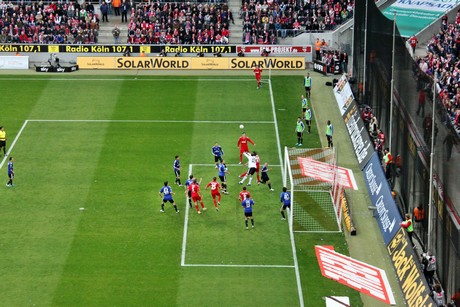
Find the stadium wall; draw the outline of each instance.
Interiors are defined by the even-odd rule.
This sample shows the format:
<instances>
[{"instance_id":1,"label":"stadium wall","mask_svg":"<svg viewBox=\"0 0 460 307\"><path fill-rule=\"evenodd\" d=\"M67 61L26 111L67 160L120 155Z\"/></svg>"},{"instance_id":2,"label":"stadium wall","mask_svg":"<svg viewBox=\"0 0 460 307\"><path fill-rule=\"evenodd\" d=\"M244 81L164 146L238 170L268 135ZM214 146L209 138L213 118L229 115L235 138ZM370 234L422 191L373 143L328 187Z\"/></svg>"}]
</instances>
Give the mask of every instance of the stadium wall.
<instances>
[{"instance_id":1,"label":"stadium wall","mask_svg":"<svg viewBox=\"0 0 460 307\"><path fill-rule=\"evenodd\" d=\"M460 286L460 277L457 273L460 266L460 242L459 191L456 179L460 170L460 163L446 163L446 146L442 144L445 137L451 134L459 138L440 102L436 100L435 111L431 109L433 93L433 80L421 72L406 47L404 39L397 34L395 38L394 65L392 65L393 45L393 22L384 17L371 1L369 1L367 28L365 24L365 4L357 1L355 10L353 70L358 84L366 83L363 93L358 86L353 89L361 105L369 105L379 122L379 126L387 137L385 147L391 147L393 157L399 156L401 163L398 172L394 172L390 178L393 188L398 191L407 207L399 209L406 213L412 213L414 207L422 204L427 214L432 207L432 215L429 221L426 213L426 219L416 224L416 231L421 239L423 247L430 246L431 250L438 260L437 275L448 296L453 294ZM433 156L434 176L430 178L431 135L426 133L423 126L426 116L433 114L439 133L435 134L435 155ZM426 91L427 100L425 113L422 117L416 114L420 90ZM428 242L428 226L430 222L432 226L432 242ZM392 115L390 104L392 96L394 102ZM433 203L429 203L431 189ZM390 130L393 137L389 140Z\"/></svg>"}]
</instances>

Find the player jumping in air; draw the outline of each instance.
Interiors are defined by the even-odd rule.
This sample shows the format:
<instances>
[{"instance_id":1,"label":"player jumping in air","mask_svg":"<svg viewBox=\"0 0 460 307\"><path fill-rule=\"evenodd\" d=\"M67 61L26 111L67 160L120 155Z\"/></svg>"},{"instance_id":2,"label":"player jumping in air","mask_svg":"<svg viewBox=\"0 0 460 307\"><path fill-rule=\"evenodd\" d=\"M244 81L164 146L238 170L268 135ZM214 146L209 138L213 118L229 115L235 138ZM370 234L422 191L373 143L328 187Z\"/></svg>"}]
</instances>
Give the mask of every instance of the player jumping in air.
<instances>
[{"instance_id":1,"label":"player jumping in air","mask_svg":"<svg viewBox=\"0 0 460 307\"><path fill-rule=\"evenodd\" d=\"M253 70L257 83L257 89L260 89L261 85L261 80L262 68L261 70L260 65L259 65Z\"/></svg>"},{"instance_id":2,"label":"player jumping in air","mask_svg":"<svg viewBox=\"0 0 460 307\"><path fill-rule=\"evenodd\" d=\"M243 132L241 137L238 139L237 146L240 150L239 160L239 164L242 164L242 159L243 153L248 152L249 152L248 143L248 142L255 146L256 144L248 137L247 137L245 132Z\"/></svg>"},{"instance_id":3,"label":"player jumping in air","mask_svg":"<svg viewBox=\"0 0 460 307\"><path fill-rule=\"evenodd\" d=\"M260 178L260 158L256 152L254 151L256 159L256 168L255 172L257 177L257 181L259 185L261 183ZM247 173L247 171L246 171L240 175L239 178L243 178Z\"/></svg>"},{"instance_id":4,"label":"player jumping in air","mask_svg":"<svg viewBox=\"0 0 460 307\"><path fill-rule=\"evenodd\" d=\"M207 190L210 186L211 190L211 194L216 211L219 211L219 207L221 199L220 189L222 189L219 183L218 181L217 183L217 177L213 177L213 180L207 184L205 188ZM217 197L217 201L216 199Z\"/></svg>"},{"instance_id":5,"label":"player jumping in air","mask_svg":"<svg viewBox=\"0 0 460 307\"><path fill-rule=\"evenodd\" d=\"M247 177L249 177L249 180L247 185L250 186L252 181L252 177L256 170L257 163L256 154L255 152L251 153L253 154L245 153L245 155L248 159L248 170L246 174L239 183L239 184L243 184Z\"/></svg>"},{"instance_id":6,"label":"player jumping in air","mask_svg":"<svg viewBox=\"0 0 460 307\"><path fill-rule=\"evenodd\" d=\"M161 208L160 212L164 213L164 206L166 202L170 202L173 206L177 214L179 211L175 202L172 196L174 193L172 192L172 188L168 185L168 181L164 181L164 186L160 189L159 194L161 199L162 198Z\"/></svg>"}]
</instances>

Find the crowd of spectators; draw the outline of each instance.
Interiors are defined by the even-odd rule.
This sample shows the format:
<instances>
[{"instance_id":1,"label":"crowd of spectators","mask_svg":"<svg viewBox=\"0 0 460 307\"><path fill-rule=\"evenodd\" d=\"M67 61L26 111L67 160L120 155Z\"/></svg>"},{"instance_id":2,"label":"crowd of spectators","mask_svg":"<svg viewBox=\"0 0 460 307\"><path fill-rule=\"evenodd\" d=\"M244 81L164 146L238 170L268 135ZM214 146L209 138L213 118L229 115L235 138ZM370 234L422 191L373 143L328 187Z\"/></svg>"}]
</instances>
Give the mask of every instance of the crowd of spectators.
<instances>
[{"instance_id":1,"label":"crowd of spectators","mask_svg":"<svg viewBox=\"0 0 460 307\"><path fill-rule=\"evenodd\" d=\"M326 64L327 69L327 73L335 74L348 73L348 53L344 52L338 50L326 48L322 48L320 52L320 57L317 59Z\"/></svg>"},{"instance_id":2,"label":"crowd of spectators","mask_svg":"<svg viewBox=\"0 0 460 307\"><path fill-rule=\"evenodd\" d=\"M458 11L455 19L452 23L448 22L448 16L442 17L441 27L438 33L432 37L427 46L428 51L426 56L416 58L417 63L420 70L429 75L434 77L437 81L437 86L439 93L439 97L447 112L447 118L445 120L451 122L458 132L460 129L460 90L459 86L460 82L460 11Z\"/></svg>"},{"instance_id":3,"label":"crowd of spectators","mask_svg":"<svg viewBox=\"0 0 460 307\"><path fill-rule=\"evenodd\" d=\"M77 1L68 3L60 1L50 2L47 6L41 1L35 1L26 3L21 1L16 4L2 1L0 4L0 43L24 43L53 44L86 44L97 43L99 22L98 17L91 2L81 5Z\"/></svg>"},{"instance_id":4,"label":"crowd of spectators","mask_svg":"<svg viewBox=\"0 0 460 307\"><path fill-rule=\"evenodd\" d=\"M134 44L227 44L229 40L229 24L235 22L226 2L159 2L142 2L126 1L129 11L127 43ZM66 1L60 0L46 4L41 1L0 2L0 43L76 44L89 44L98 42L99 13L90 2ZM276 44L278 37L294 36L303 31L328 31L352 17L354 0L307 0L303 1L287 0L244 0L240 12L243 33L242 44Z\"/></svg>"},{"instance_id":5,"label":"crowd of spectators","mask_svg":"<svg viewBox=\"0 0 460 307\"><path fill-rule=\"evenodd\" d=\"M321 32L331 30L353 16L354 0L307 0L303 1L287 0L244 0L240 12L240 16L243 21L243 35L242 40L243 44L275 44L277 41L277 37L285 38L289 36L295 36L303 31L310 32Z\"/></svg>"},{"instance_id":6,"label":"crowd of spectators","mask_svg":"<svg viewBox=\"0 0 460 307\"><path fill-rule=\"evenodd\" d=\"M133 44L226 44L229 42L229 22L234 23L233 17L226 2L222 3L208 3L172 2L161 3L159 1L148 3L139 3L135 8L131 8L132 13L128 26L128 43Z\"/></svg>"}]
</instances>

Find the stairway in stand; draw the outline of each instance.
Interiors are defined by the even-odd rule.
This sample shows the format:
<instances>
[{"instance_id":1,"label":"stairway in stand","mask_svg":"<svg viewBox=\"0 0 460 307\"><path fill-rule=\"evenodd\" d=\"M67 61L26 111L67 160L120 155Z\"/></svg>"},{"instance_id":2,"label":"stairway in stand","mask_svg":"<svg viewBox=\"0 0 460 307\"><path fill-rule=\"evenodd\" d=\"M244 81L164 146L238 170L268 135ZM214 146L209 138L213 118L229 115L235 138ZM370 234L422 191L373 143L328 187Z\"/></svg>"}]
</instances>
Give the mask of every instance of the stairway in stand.
<instances>
[{"instance_id":1,"label":"stairway in stand","mask_svg":"<svg viewBox=\"0 0 460 307\"><path fill-rule=\"evenodd\" d=\"M99 27L98 44L114 44L114 39L112 33L112 31L116 25L120 29L120 33L119 44L126 44L128 35L128 23L124 22L123 24L121 21L121 16L115 16L113 13L108 15L108 22L102 22L102 16L100 12L99 5L95 5L95 11L99 14L100 18Z\"/></svg>"},{"instance_id":2,"label":"stairway in stand","mask_svg":"<svg viewBox=\"0 0 460 307\"><path fill-rule=\"evenodd\" d=\"M231 12L232 12L235 23L236 24L230 24L229 30L230 30L229 44L234 44L238 45L242 44L243 26L243 21L240 17L240 11L242 4L241 0L228 0L228 5Z\"/></svg>"}]
</instances>

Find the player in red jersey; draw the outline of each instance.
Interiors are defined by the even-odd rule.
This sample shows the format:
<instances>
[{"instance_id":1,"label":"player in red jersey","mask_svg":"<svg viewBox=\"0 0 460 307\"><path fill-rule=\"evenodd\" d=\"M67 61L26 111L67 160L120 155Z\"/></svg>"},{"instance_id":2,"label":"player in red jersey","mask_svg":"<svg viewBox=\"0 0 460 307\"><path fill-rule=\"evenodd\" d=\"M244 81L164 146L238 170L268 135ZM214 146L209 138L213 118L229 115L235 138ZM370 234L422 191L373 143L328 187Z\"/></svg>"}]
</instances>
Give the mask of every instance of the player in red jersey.
<instances>
[{"instance_id":1,"label":"player in red jersey","mask_svg":"<svg viewBox=\"0 0 460 307\"><path fill-rule=\"evenodd\" d=\"M262 68L261 70L260 65L259 65L252 71L254 72L257 83L257 88L258 90L261 86L261 78Z\"/></svg>"},{"instance_id":2,"label":"player in red jersey","mask_svg":"<svg viewBox=\"0 0 460 307\"><path fill-rule=\"evenodd\" d=\"M251 196L249 191L247 191L247 187L245 187L247 186L243 187L241 192L239 194L239 200L242 201L246 199L246 195L249 195L250 198Z\"/></svg>"},{"instance_id":3,"label":"player in red jersey","mask_svg":"<svg viewBox=\"0 0 460 307\"><path fill-rule=\"evenodd\" d=\"M199 208L198 203L199 202L201 206L203 211L207 211L207 207L206 209L202 200L200 189L200 187L197 183L197 181L195 177L193 180L193 183L189 185L189 189L193 203L195 204L195 207L199 215L201 212Z\"/></svg>"},{"instance_id":4,"label":"player in red jersey","mask_svg":"<svg viewBox=\"0 0 460 307\"><path fill-rule=\"evenodd\" d=\"M210 186L211 188L211 193L213 200L214 205L217 211L219 211L218 205L220 205L221 195L220 190L222 189L221 185L217 181L217 177L213 177L213 180L207 184L205 188L207 190ZM216 199L217 197L217 201Z\"/></svg>"},{"instance_id":5,"label":"player in red jersey","mask_svg":"<svg viewBox=\"0 0 460 307\"><path fill-rule=\"evenodd\" d=\"M255 146L256 144L248 137L247 137L245 132L243 132L241 137L238 139L237 146L238 147L240 148L239 163L240 164L242 164L242 157L244 152L249 152L248 143L248 142Z\"/></svg>"}]
</instances>

